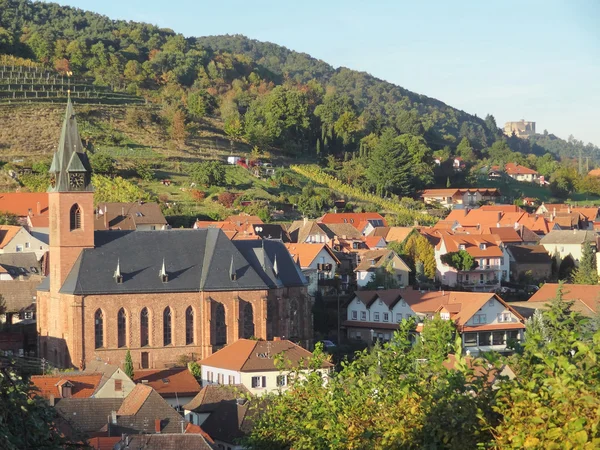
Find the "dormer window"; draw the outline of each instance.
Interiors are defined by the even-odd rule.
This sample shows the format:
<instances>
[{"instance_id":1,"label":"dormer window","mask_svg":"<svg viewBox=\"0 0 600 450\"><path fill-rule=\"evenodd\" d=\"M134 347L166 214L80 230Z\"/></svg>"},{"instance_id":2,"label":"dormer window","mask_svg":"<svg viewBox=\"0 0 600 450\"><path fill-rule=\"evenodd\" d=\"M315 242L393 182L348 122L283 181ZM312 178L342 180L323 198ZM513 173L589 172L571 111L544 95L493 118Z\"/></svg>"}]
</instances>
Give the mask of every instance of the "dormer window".
<instances>
[{"instance_id":1,"label":"dormer window","mask_svg":"<svg viewBox=\"0 0 600 450\"><path fill-rule=\"evenodd\" d=\"M371 262L371 266L375 266L376 261L375 259L371 259L370 262Z\"/></svg>"},{"instance_id":2,"label":"dormer window","mask_svg":"<svg viewBox=\"0 0 600 450\"><path fill-rule=\"evenodd\" d=\"M463 244L459 244L459 250L465 250L465 245Z\"/></svg>"},{"instance_id":3,"label":"dormer window","mask_svg":"<svg viewBox=\"0 0 600 450\"><path fill-rule=\"evenodd\" d=\"M482 250L485 250L486 248L486 244L484 243L480 243L479 247L481 251Z\"/></svg>"}]
</instances>

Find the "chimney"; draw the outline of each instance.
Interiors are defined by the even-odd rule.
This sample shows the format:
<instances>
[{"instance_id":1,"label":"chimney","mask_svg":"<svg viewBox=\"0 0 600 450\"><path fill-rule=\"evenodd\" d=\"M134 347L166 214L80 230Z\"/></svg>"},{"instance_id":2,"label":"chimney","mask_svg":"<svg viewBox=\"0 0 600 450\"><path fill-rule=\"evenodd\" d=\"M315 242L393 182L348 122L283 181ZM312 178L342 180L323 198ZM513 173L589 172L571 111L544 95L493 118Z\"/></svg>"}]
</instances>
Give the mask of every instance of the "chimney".
<instances>
[{"instance_id":1,"label":"chimney","mask_svg":"<svg viewBox=\"0 0 600 450\"><path fill-rule=\"evenodd\" d=\"M41 204L38 200L37 205L37 214L40 215L41 215Z\"/></svg>"},{"instance_id":2,"label":"chimney","mask_svg":"<svg viewBox=\"0 0 600 450\"><path fill-rule=\"evenodd\" d=\"M307 217L303 217L303 225L306 225L308 221Z\"/></svg>"},{"instance_id":3,"label":"chimney","mask_svg":"<svg viewBox=\"0 0 600 450\"><path fill-rule=\"evenodd\" d=\"M155 419L155 432L157 433L161 433L161 419Z\"/></svg>"},{"instance_id":4,"label":"chimney","mask_svg":"<svg viewBox=\"0 0 600 450\"><path fill-rule=\"evenodd\" d=\"M55 404L55 399L54 395L51 394L48 401L50 406L52 406L52 408Z\"/></svg>"},{"instance_id":5,"label":"chimney","mask_svg":"<svg viewBox=\"0 0 600 450\"><path fill-rule=\"evenodd\" d=\"M111 410L111 423L113 424L117 424L117 411L113 410L112 412Z\"/></svg>"},{"instance_id":6,"label":"chimney","mask_svg":"<svg viewBox=\"0 0 600 450\"><path fill-rule=\"evenodd\" d=\"M502 214L499 210L497 213L497 221L499 222L501 220Z\"/></svg>"}]
</instances>

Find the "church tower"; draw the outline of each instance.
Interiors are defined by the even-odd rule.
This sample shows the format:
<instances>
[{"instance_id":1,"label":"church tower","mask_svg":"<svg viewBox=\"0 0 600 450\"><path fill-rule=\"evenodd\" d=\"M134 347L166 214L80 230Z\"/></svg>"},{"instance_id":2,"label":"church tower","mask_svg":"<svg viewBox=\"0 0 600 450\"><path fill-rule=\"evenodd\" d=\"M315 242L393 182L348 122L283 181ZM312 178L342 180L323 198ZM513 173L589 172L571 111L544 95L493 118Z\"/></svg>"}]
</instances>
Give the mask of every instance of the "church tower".
<instances>
[{"instance_id":1,"label":"church tower","mask_svg":"<svg viewBox=\"0 0 600 450\"><path fill-rule=\"evenodd\" d=\"M89 161L82 145L72 104L69 97L58 147L53 157L52 164L50 169L51 185L48 189L49 200L50 291L52 298L57 295L75 262L84 248L94 248L94 231L93 188L91 184L91 168Z\"/></svg>"}]
</instances>

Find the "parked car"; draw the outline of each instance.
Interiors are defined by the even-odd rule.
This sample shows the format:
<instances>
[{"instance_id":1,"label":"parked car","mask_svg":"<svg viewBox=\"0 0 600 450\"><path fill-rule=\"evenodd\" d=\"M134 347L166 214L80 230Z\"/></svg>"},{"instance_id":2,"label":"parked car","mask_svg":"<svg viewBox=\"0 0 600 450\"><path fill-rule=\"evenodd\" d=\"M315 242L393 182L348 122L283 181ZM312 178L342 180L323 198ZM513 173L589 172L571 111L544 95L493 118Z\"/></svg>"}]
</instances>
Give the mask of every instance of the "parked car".
<instances>
[{"instance_id":1,"label":"parked car","mask_svg":"<svg viewBox=\"0 0 600 450\"><path fill-rule=\"evenodd\" d=\"M330 340L324 340L320 341L323 346L324 350L331 350L337 347L335 343Z\"/></svg>"}]
</instances>

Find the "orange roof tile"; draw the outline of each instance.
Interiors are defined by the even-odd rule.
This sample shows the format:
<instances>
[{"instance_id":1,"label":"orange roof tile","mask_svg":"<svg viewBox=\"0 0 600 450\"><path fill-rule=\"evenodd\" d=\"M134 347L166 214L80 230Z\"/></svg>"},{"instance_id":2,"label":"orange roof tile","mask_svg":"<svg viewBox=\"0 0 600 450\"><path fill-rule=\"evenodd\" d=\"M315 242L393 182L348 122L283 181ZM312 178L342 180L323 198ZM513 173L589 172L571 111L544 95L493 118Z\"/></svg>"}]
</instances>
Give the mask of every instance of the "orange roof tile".
<instances>
[{"instance_id":1,"label":"orange roof tile","mask_svg":"<svg viewBox=\"0 0 600 450\"><path fill-rule=\"evenodd\" d=\"M292 244L286 243L285 245L294 260L299 259L300 267L305 268L310 266L320 252L324 249L327 251L337 264L341 264L327 244L318 244L304 243Z\"/></svg>"},{"instance_id":2,"label":"orange roof tile","mask_svg":"<svg viewBox=\"0 0 600 450\"><path fill-rule=\"evenodd\" d=\"M47 215L49 212L49 208L48 193L35 193L13 192L11 193L0 193L0 211L6 211L21 217L27 216L31 214L36 215Z\"/></svg>"},{"instance_id":3,"label":"orange roof tile","mask_svg":"<svg viewBox=\"0 0 600 450\"><path fill-rule=\"evenodd\" d=\"M384 239L382 237L372 236L368 236L363 239L366 245L369 249L380 248L386 247L386 243Z\"/></svg>"},{"instance_id":4,"label":"orange roof tile","mask_svg":"<svg viewBox=\"0 0 600 450\"><path fill-rule=\"evenodd\" d=\"M289 361L292 365L300 363L309 359L312 355L310 352L288 340L270 341L257 341L245 339L239 339L239 340L223 348L210 356L199 362L201 365L243 372L248 371L270 371L279 370L275 365L275 361L273 357L279 354L283 354L284 360ZM332 367L331 363L324 361L322 367L327 368Z\"/></svg>"},{"instance_id":5,"label":"orange roof tile","mask_svg":"<svg viewBox=\"0 0 600 450\"><path fill-rule=\"evenodd\" d=\"M8 225L0 225L0 249L4 248L15 236L21 229L22 227L18 226Z\"/></svg>"},{"instance_id":6,"label":"orange roof tile","mask_svg":"<svg viewBox=\"0 0 600 450\"><path fill-rule=\"evenodd\" d=\"M40 396L48 399L51 397L58 398L62 398L62 393L58 388L68 381L73 385L71 392L71 398L89 398L94 394L99 385L102 378L102 373L83 374L73 373L66 373L59 375L54 375L32 376L31 381L38 390Z\"/></svg>"},{"instance_id":7,"label":"orange roof tile","mask_svg":"<svg viewBox=\"0 0 600 450\"><path fill-rule=\"evenodd\" d=\"M255 224L263 224L264 222L257 216L250 215L246 214L241 214L239 215L233 215L226 218L225 221L238 225Z\"/></svg>"},{"instance_id":8,"label":"orange roof tile","mask_svg":"<svg viewBox=\"0 0 600 450\"><path fill-rule=\"evenodd\" d=\"M529 174L536 175L539 173L534 170L514 163L507 163L505 167L505 172L510 175L511 174Z\"/></svg>"},{"instance_id":9,"label":"orange roof tile","mask_svg":"<svg viewBox=\"0 0 600 450\"><path fill-rule=\"evenodd\" d=\"M600 285L585 285L565 284L563 287L563 300L573 300L577 302L581 302L591 313L597 313L600 300ZM527 301L532 302L539 302L548 303L556 296L559 284L555 283L546 283Z\"/></svg>"},{"instance_id":10,"label":"orange roof tile","mask_svg":"<svg viewBox=\"0 0 600 450\"><path fill-rule=\"evenodd\" d=\"M464 250L474 257L503 257L503 252L499 245L501 241L499 236L494 234L488 234L472 235L468 234L454 235L446 235L441 237L446 247L446 252L456 252L460 250L461 246L464 246Z\"/></svg>"},{"instance_id":11,"label":"orange roof tile","mask_svg":"<svg viewBox=\"0 0 600 450\"><path fill-rule=\"evenodd\" d=\"M506 213L507 212L524 212L519 206L515 205L505 205L499 204L501 205L484 205L479 208L480 210L487 211L498 211Z\"/></svg>"},{"instance_id":12,"label":"orange roof tile","mask_svg":"<svg viewBox=\"0 0 600 450\"><path fill-rule=\"evenodd\" d=\"M153 389L149 386L139 383L134 388L124 400L116 415L123 416L121 415L128 416L136 415L137 413L151 394Z\"/></svg>"},{"instance_id":13,"label":"orange roof tile","mask_svg":"<svg viewBox=\"0 0 600 450\"><path fill-rule=\"evenodd\" d=\"M175 368L171 369L136 370L134 374L134 382L142 384L142 380L147 380L146 384L151 387L163 397L188 396L195 395L202 389L194 377L187 368Z\"/></svg>"},{"instance_id":14,"label":"orange roof tile","mask_svg":"<svg viewBox=\"0 0 600 450\"><path fill-rule=\"evenodd\" d=\"M371 220L375 220L382 221L383 226L388 226L383 216L378 213L327 213L318 221L321 223L347 223L352 224L355 228L359 228L361 222L365 222Z\"/></svg>"}]
</instances>

